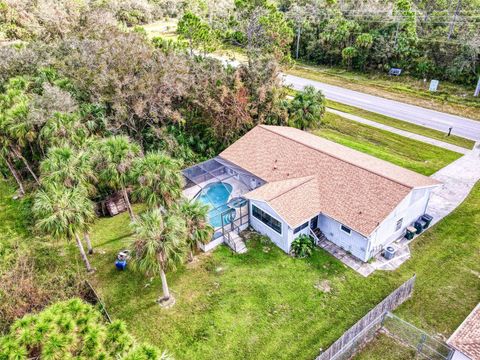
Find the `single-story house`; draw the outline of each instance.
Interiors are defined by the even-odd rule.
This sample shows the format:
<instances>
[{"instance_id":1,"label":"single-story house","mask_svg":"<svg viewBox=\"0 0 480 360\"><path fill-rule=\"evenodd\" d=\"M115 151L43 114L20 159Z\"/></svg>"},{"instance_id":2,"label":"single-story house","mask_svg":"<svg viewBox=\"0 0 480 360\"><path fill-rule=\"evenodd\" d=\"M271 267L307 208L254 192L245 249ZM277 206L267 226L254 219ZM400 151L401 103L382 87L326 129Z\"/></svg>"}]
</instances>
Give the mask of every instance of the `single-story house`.
<instances>
[{"instance_id":1,"label":"single-story house","mask_svg":"<svg viewBox=\"0 0 480 360\"><path fill-rule=\"evenodd\" d=\"M480 360L480 302L470 314L457 329L448 340L447 343L455 350L450 360Z\"/></svg>"},{"instance_id":2,"label":"single-story house","mask_svg":"<svg viewBox=\"0 0 480 360\"><path fill-rule=\"evenodd\" d=\"M236 195L248 200L249 225L257 231L266 235L285 252L289 253L294 239L303 233L316 238L323 237L348 251L357 258L366 262L392 242L403 236L407 227L425 213L432 189L440 185L438 181L379 159L300 130L289 127L258 125L222 152L214 161L225 168L222 172L236 177L244 190Z\"/></svg>"}]
</instances>

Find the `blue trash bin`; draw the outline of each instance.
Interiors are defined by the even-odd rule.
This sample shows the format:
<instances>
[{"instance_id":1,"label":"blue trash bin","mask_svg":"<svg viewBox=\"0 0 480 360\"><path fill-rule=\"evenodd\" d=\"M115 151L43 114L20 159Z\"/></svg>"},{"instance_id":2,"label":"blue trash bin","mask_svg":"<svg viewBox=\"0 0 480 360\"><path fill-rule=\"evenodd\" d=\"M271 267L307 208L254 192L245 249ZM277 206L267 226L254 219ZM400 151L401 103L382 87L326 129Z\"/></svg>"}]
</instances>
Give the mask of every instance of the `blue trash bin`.
<instances>
[{"instance_id":1,"label":"blue trash bin","mask_svg":"<svg viewBox=\"0 0 480 360\"><path fill-rule=\"evenodd\" d=\"M127 263L127 261L125 260L116 260L115 263L116 268L119 270L125 270Z\"/></svg>"},{"instance_id":2,"label":"blue trash bin","mask_svg":"<svg viewBox=\"0 0 480 360\"><path fill-rule=\"evenodd\" d=\"M117 256L117 258L115 262L115 265L118 270L125 270L125 269L127 265L127 259L129 255L129 251L128 250L124 250L120 252L119 252Z\"/></svg>"}]
</instances>

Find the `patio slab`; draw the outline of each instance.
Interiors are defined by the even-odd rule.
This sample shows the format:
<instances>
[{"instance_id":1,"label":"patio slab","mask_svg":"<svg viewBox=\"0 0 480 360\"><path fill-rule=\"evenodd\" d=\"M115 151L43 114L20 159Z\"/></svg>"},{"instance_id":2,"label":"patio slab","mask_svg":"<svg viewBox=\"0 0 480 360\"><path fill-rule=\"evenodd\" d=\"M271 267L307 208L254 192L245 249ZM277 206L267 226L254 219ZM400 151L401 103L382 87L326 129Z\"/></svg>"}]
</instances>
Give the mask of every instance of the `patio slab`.
<instances>
[{"instance_id":1,"label":"patio slab","mask_svg":"<svg viewBox=\"0 0 480 360\"><path fill-rule=\"evenodd\" d=\"M400 240L390 246L396 247L396 257L390 260L385 259L381 253L377 254L377 256L373 258L373 261L366 263L356 258L338 246L328 240L323 240L317 245L339 260L345 265L354 270L364 277L368 276L377 270L392 271L397 269L406 261L410 258L410 250L408 245L412 241L404 241L400 239Z\"/></svg>"},{"instance_id":2,"label":"patio slab","mask_svg":"<svg viewBox=\"0 0 480 360\"><path fill-rule=\"evenodd\" d=\"M328 240L324 239L319 242L318 246L326 251L342 262L344 264L357 272L364 277L368 276L376 270L369 263L365 263L357 259L341 248Z\"/></svg>"}]
</instances>

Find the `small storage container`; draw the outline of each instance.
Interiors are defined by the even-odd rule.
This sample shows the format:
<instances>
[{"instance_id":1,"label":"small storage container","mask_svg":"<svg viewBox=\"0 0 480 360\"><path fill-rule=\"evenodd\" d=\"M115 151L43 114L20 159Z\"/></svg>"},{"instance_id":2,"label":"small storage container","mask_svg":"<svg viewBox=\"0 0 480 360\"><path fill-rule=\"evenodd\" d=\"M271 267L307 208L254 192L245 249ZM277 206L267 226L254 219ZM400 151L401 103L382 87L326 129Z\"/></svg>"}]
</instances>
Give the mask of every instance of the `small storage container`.
<instances>
[{"instance_id":1,"label":"small storage container","mask_svg":"<svg viewBox=\"0 0 480 360\"><path fill-rule=\"evenodd\" d=\"M433 217L432 216L428 214L424 214L421 218L422 220L426 222L424 229L428 228L430 226L431 222L433 219Z\"/></svg>"},{"instance_id":2,"label":"small storage container","mask_svg":"<svg viewBox=\"0 0 480 360\"><path fill-rule=\"evenodd\" d=\"M115 262L115 266L117 269L118 270L125 270L125 269L127 265L127 260L129 256L129 251L127 250L125 250L118 253L117 258Z\"/></svg>"},{"instance_id":3,"label":"small storage container","mask_svg":"<svg viewBox=\"0 0 480 360\"><path fill-rule=\"evenodd\" d=\"M414 226L417 234L421 234L423 231L425 227L426 222L420 219L414 223Z\"/></svg>"},{"instance_id":4,"label":"small storage container","mask_svg":"<svg viewBox=\"0 0 480 360\"><path fill-rule=\"evenodd\" d=\"M405 239L412 240L416 232L417 231L415 227L412 226L408 226L406 229Z\"/></svg>"}]
</instances>

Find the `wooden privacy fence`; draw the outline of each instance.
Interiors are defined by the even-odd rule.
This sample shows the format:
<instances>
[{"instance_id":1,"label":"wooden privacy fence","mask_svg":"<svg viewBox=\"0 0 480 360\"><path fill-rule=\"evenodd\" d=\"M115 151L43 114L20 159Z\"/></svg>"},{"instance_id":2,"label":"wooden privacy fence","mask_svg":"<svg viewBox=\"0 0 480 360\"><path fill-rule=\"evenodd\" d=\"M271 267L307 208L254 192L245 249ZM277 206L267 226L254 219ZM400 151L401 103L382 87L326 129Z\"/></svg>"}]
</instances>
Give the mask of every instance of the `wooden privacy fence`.
<instances>
[{"instance_id":1,"label":"wooden privacy fence","mask_svg":"<svg viewBox=\"0 0 480 360\"><path fill-rule=\"evenodd\" d=\"M411 296L413 291L416 275L415 275L399 287L389 295L348 330L325 351L318 356L316 360L346 359L352 356L354 348L359 344L369 340L373 337L376 331L376 326L380 327L384 316L389 312L395 309Z\"/></svg>"}]
</instances>

